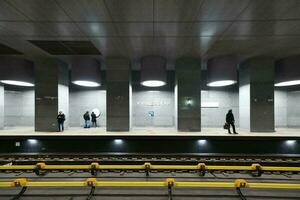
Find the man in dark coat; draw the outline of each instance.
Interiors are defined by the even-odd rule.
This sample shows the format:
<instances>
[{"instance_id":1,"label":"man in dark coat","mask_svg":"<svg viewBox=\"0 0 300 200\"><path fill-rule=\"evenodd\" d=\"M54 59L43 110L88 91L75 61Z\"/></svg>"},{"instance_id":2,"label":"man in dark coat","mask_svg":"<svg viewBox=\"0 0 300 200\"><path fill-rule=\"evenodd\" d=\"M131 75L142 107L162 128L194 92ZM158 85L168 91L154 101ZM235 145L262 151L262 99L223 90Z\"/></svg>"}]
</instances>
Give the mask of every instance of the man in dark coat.
<instances>
[{"instance_id":1,"label":"man in dark coat","mask_svg":"<svg viewBox=\"0 0 300 200\"><path fill-rule=\"evenodd\" d=\"M230 109L226 115L226 122L229 126L228 127L228 133L231 134L230 127L231 125L233 129L233 133L236 134L238 133L236 132L234 122L235 122L234 117L234 116L231 109Z\"/></svg>"},{"instance_id":2,"label":"man in dark coat","mask_svg":"<svg viewBox=\"0 0 300 200\"><path fill-rule=\"evenodd\" d=\"M58 131L61 132L65 131L64 130L64 126L65 116L62 111L60 111L57 116L58 127Z\"/></svg>"},{"instance_id":3,"label":"man in dark coat","mask_svg":"<svg viewBox=\"0 0 300 200\"><path fill-rule=\"evenodd\" d=\"M100 116L95 116L97 115L93 112L91 113L91 117L92 121L91 119L92 123L92 126L96 128L97 126L97 118Z\"/></svg>"},{"instance_id":4,"label":"man in dark coat","mask_svg":"<svg viewBox=\"0 0 300 200\"><path fill-rule=\"evenodd\" d=\"M90 128L90 116L88 111L85 111L87 112L83 115L84 121L84 128Z\"/></svg>"}]
</instances>

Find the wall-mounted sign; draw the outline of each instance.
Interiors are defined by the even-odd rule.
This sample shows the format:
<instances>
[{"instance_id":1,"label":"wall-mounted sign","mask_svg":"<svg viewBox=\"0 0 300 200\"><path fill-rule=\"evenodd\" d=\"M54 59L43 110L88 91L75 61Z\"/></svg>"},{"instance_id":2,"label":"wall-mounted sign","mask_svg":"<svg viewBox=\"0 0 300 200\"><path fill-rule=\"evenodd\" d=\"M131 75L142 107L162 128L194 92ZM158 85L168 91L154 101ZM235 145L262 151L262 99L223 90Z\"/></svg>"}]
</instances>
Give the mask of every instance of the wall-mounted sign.
<instances>
[{"instance_id":1,"label":"wall-mounted sign","mask_svg":"<svg viewBox=\"0 0 300 200\"><path fill-rule=\"evenodd\" d=\"M154 101L150 102L137 102L137 105L152 106L159 106L170 105L171 104L170 101Z\"/></svg>"},{"instance_id":2,"label":"wall-mounted sign","mask_svg":"<svg viewBox=\"0 0 300 200\"><path fill-rule=\"evenodd\" d=\"M219 106L219 102L202 102L201 104L201 108L218 108Z\"/></svg>"}]
</instances>

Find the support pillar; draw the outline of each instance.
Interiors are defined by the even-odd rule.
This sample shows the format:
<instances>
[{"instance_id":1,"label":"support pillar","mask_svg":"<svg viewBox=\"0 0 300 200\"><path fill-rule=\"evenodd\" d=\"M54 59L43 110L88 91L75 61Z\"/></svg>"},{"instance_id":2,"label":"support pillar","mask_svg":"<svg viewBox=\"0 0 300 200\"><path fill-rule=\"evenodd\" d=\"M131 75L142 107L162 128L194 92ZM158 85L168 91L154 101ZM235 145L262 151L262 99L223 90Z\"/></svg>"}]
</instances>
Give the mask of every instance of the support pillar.
<instances>
[{"instance_id":1,"label":"support pillar","mask_svg":"<svg viewBox=\"0 0 300 200\"><path fill-rule=\"evenodd\" d=\"M52 132L58 131L57 121L56 116L57 118L58 111L63 111L66 116L65 127L66 128L68 127L69 103L69 78L68 65L56 59L50 58L40 58L35 61L35 131L39 131Z\"/></svg>"},{"instance_id":2,"label":"support pillar","mask_svg":"<svg viewBox=\"0 0 300 200\"><path fill-rule=\"evenodd\" d=\"M274 132L274 61L272 58L260 57L255 57L247 60L241 64L239 71L239 102L240 128L246 130L253 132Z\"/></svg>"},{"instance_id":3,"label":"support pillar","mask_svg":"<svg viewBox=\"0 0 300 200\"><path fill-rule=\"evenodd\" d=\"M177 60L175 68L176 72L176 89L175 93L177 93L177 130L180 131L197 131L195 132L201 131L201 61L197 59L191 58L182 58Z\"/></svg>"},{"instance_id":4,"label":"support pillar","mask_svg":"<svg viewBox=\"0 0 300 200\"><path fill-rule=\"evenodd\" d=\"M4 129L4 87L1 83L0 85L0 130L3 129Z\"/></svg>"},{"instance_id":5,"label":"support pillar","mask_svg":"<svg viewBox=\"0 0 300 200\"><path fill-rule=\"evenodd\" d=\"M107 72L107 94L107 131L130 131L130 84L131 72L130 61L125 58L109 58L106 60Z\"/></svg>"}]
</instances>

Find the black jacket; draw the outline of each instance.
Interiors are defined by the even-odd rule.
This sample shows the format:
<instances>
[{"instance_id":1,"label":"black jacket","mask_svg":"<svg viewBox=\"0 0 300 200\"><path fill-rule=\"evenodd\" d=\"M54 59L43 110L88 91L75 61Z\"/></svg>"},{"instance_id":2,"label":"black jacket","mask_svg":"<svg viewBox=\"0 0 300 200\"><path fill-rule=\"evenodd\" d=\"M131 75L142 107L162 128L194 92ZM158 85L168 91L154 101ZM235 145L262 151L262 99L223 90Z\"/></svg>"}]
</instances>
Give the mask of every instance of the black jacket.
<instances>
[{"instance_id":1,"label":"black jacket","mask_svg":"<svg viewBox=\"0 0 300 200\"><path fill-rule=\"evenodd\" d=\"M58 123L61 123L65 121L65 115L63 114L58 114L57 119Z\"/></svg>"},{"instance_id":2,"label":"black jacket","mask_svg":"<svg viewBox=\"0 0 300 200\"><path fill-rule=\"evenodd\" d=\"M96 114L93 113L91 114L92 122L96 122L96 118L97 118Z\"/></svg>"},{"instance_id":3,"label":"black jacket","mask_svg":"<svg viewBox=\"0 0 300 200\"><path fill-rule=\"evenodd\" d=\"M234 123L234 117L233 113L228 112L226 115L226 122L230 124L230 123Z\"/></svg>"},{"instance_id":4,"label":"black jacket","mask_svg":"<svg viewBox=\"0 0 300 200\"><path fill-rule=\"evenodd\" d=\"M90 115L86 113L86 114L83 115L84 120L90 120Z\"/></svg>"}]
</instances>

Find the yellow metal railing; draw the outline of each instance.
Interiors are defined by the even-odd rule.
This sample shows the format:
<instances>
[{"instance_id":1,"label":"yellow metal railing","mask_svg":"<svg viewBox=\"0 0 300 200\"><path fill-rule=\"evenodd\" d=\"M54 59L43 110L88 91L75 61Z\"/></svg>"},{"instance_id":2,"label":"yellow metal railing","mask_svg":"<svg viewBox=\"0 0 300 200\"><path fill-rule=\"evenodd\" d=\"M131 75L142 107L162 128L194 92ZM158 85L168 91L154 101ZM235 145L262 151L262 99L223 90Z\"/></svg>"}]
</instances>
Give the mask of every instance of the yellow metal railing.
<instances>
[{"instance_id":1,"label":"yellow metal railing","mask_svg":"<svg viewBox=\"0 0 300 200\"><path fill-rule=\"evenodd\" d=\"M190 188L188 187L207 188L238 188L261 189L293 189L300 190L300 184L275 183L250 183L243 179L237 179L233 182L178 182L172 178L165 179L164 181L158 182L143 182L113 181L98 181L94 178L90 178L85 181L70 182L66 181L60 182L54 181L46 181L48 182L42 181L43 182L37 181L27 181L27 179L20 178L10 182L0 182L0 188L17 187L92 187L90 186L97 187L170 187L168 186L177 187L183 187Z\"/></svg>"},{"instance_id":2,"label":"yellow metal railing","mask_svg":"<svg viewBox=\"0 0 300 200\"><path fill-rule=\"evenodd\" d=\"M44 170L200 170L205 171L203 170L210 171L218 170L229 171L255 171L260 170L261 172L268 171L272 172L273 171L282 172L280 171L293 172L300 172L300 166L298 167L271 166L263 166L259 164L253 164L249 166L233 166L211 165L207 165L203 163L200 163L196 165L155 165L150 163L146 163L139 165L104 165L97 163L92 163L89 165L48 165L44 163L38 163L35 165L20 165L4 166L0 166L0 170L37 170L35 169Z\"/></svg>"}]
</instances>

